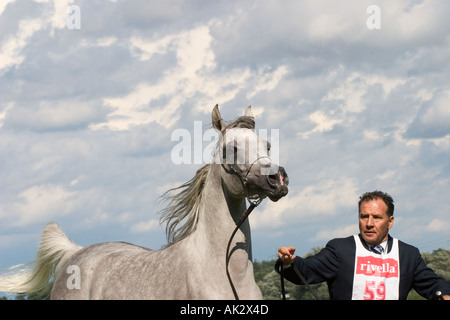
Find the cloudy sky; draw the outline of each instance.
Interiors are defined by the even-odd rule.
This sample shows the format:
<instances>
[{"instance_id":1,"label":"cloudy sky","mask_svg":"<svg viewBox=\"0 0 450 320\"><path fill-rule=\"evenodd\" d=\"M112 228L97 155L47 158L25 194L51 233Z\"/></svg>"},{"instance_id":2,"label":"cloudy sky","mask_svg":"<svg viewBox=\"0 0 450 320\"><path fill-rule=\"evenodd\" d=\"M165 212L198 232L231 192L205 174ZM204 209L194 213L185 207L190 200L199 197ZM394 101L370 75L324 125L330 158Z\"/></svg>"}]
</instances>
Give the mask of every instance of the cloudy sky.
<instances>
[{"instance_id":1,"label":"cloudy sky","mask_svg":"<svg viewBox=\"0 0 450 320\"><path fill-rule=\"evenodd\" d=\"M41 231L48 222L57 221L72 239L83 246L98 242L122 240L157 249L166 243L164 228L159 225L160 195L169 188L189 180L202 164L173 164L171 151L177 143L170 135L179 128L194 133L194 121L201 121L203 132L211 128L211 109L218 102L224 119L231 120L243 114L245 107L252 104L258 129L279 129L280 161L290 176L290 194L275 204L267 200L251 214L254 258L261 261L275 258L278 246L293 245L300 256L336 237L357 233L357 200L362 193L378 189L391 193L396 203L395 224L390 234L429 252L438 248L450 249L450 26L448 1L177 1L124 1L2 0L0 7L0 269L34 259ZM368 7L374 4L379 8L379 16Z\"/></svg>"}]
</instances>

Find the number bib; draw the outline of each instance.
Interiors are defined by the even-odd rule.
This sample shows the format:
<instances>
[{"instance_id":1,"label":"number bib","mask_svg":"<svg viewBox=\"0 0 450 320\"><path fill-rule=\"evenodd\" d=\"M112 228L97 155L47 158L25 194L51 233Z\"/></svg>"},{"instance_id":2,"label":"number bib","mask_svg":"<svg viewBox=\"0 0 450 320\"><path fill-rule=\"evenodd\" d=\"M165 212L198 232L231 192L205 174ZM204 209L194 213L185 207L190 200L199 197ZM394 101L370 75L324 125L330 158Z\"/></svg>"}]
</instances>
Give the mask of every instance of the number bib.
<instances>
[{"instance_id":1,"label":"number bib","mask_svg":"<svg viewBox=\"0 0 450 320\"><path fill-rule=\"evenodd\" d=\"M363 245L358 235L354 235L354 239L356 244L355 265L354 272L352 298L354 300L398 300L399 296L399 287L400 271L398 243L398 239L393 239L392 250L388 253L377 254L366 249Z\"/></svg>"}]
</instances>

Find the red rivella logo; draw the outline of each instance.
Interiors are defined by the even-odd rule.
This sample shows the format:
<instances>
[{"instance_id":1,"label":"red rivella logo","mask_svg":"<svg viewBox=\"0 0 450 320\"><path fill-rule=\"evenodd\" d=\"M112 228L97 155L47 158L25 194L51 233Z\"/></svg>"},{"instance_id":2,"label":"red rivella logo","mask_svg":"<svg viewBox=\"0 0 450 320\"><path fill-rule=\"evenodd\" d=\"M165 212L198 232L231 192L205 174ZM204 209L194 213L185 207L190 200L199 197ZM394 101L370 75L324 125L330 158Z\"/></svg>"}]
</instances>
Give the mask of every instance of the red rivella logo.
<instances>
[{"instance_id":1,"label":"red rivella logo","mask_svg":"<svg viewBox=\"0 0 450 320\"><path fill-rule=\"evenodd\" d=\"M398 277L398 261L392 258L385 259L368 256L363 257L358 257L357 260L356 270L356 274L361 274L369 276L383 277L385 278L394 277Z\"/></svg>"}]
</instances>

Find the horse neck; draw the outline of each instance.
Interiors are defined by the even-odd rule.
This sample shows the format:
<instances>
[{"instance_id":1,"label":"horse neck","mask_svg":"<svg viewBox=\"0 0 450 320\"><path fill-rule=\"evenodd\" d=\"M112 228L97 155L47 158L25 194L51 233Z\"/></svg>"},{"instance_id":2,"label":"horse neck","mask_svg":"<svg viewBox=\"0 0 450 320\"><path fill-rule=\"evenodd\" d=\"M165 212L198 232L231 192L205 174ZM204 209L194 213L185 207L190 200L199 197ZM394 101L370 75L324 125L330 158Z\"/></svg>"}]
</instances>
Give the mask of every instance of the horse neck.
<instances>
[{"instance_id":1,"label":"horse neck","mask_svg":"<svg viewBox=\"0 0 450 320\"><path fill-rule=\"evenodd\" d=\"M211 255L211 249L213 251L220 262L225 262L226 248L231 235L236 227L236 224L246 209L245 198L237 199L230 196L222 182L220 165L212 165L203 193L197 229L196 236L202 238L203 243L205 248L208 247L206 254ZM247 219L242 225L234 237L231 246L231 252L236 245L239 252L233 256L229 264L242 263L247 263L247 260L251 259L251 242L250 227Z\"/></svg>"}]
</instances>

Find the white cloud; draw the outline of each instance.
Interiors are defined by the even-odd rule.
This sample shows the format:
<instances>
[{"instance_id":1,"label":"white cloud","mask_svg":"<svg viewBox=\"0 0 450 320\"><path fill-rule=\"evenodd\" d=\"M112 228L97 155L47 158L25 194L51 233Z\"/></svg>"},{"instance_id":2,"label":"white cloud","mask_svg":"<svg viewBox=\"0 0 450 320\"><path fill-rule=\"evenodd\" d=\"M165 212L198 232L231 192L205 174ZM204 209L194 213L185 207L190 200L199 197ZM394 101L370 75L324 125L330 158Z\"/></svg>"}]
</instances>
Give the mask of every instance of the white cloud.
<instances>
[{"instance_id":1,"label":"white cloud","mask_svg":"<svg viewBox=\"0 0 450 320\"><path fill-rule=\"evenodd\" d=\"M158 220L153 219L149 219L151 220L139 222L131 226L130 231L134 233L140 233L158 229L160 224Z\"/></svg>"},{"instance_id":2,"label":"white cloud","mask_svg":"<svg viewBox=\"0 0 450 320\"><path fill-rule=\"evenodd\" d=\"M295 194L290 193L284 198L276 202L267 202L266 206L262 212L251 217L251 224L253 228L279 227L285 225L289 225L301 223L302 219L310 219L320 217L333 216L342 208L354 207L357 202L358 197L356 192L357 188L355 181L347 178L341 178L337 179L329 179L320 181L316 184L304 187L301 191Z\"/></svg>"},{"instance_id":3,"label":"white cloud","mask_svg":"<svg viewBox=\"0 0 450 320\"><path fill-rule=\"evenodd\" d=\"M129 40L131 54L138 57L139 60L144 61L151 59L154 54L163 54L167 53L169 45L177 38L176 35L168 35L156 40L157 41L152 41L146 40L141 37L134 36Z\"/></svg>"},{"instance_id":4,"label":"white cloud","mask_svg":"<svg viewBox=\"0 0 450 320\"><path fill-rule=\"evenodd\" d=\"M309 115L308 119L313 123L314 123L315 127L311 130L304 132L298 133L299 136L305 139L308 139L311 134L316 133L320 133L327 132L332 130L336 124L338 124L342 122L342 120L338 119L333 119L324 113L323 111L319 110Z\"/></svg>"},{"instance_id":5,"label":"white cloud","mask_svg":"<svg viewBox=\"0 0 450 320\"><path fill-rule=\"evenodd\" d=\"M0 2L0 17L1 15L9 3L11 3L15 1L16 0L4 0Z\"/></svg>"},{"instance_id":6,"label":"white cloud","mask_svg":"<svg viewBox=\"0 0 450 320\"><path fill-rule=\"evenodd\" d=\"M382 180L387 180L395 176L396 172L393 170L389 170L376 176L377 179Z\"/></svg>"},{"instance_id":7,"label":"white cloud","mask_svg":"<svg viewBox=\"0 0 450 320\"><path fill-rule=\"evenodd\" d=\"M319 11L309 22L307 29L308 34L311 39L319 40L330 40L337 37L342 37L342 35L347 33L349 29L353 28L355 31L362 28L355 28L355 19L349 19L344 15L340 14L336 14L336 11L330 12L328 7L324 7L322 12ZM346 8L347 10L350 8Z\"/></svg>"},{"instance_id":8,"label":"white cloud","mask_svg":"<svg viewBox=\"0 0 450 320\"><path fill-rule=\"evenodd\" d=\"M359 113L365 110L367 107L362 97L367 93L369 87L373 85L378 84L383 87L383 96L379 97L381 101L385 100L387 96L398 86L406 82L406 79L398 77L394 78L380 75L364 75L358 72L354 72L346 78L344 82L331 91L323 98L322 102L333 101L338 101L343 112Z\"/></svg>"},{"instance_id":9,"label":"white cloud","mask_svg":"<svg viewBox=\"0 0 450 320\"><path fill-rule=\"evenodd\" d=\"M414 121L410 126L406 134L407 137L418 138L442 138L450 134L450 110L449 106L450 96L450 90L446 90L437 92L430 101L426 101L422 106Z\"/></svg>"},{"instance_id":10,"label":"white cloud","mask_svg":"<svg viewBox=\"0 0 450 320\"><path fill-rule=\"evenodd\" d=\"M43 24L42 20L38 19L24 19L19 22L18 30L16 34L8 37L4 42L0 44L0 74L11 67L19 65L24 61L25 57L22 52L26 45L30 37L32 37L35 32L41 29Z\"/></svg>"},{"instance_id":11,"label":"white cloud","mask_svg":"<svg viewBox=\"0 0 450 320\"><path fill-rule=\"evenodd\" d=\"M146 124L154 122L166 128L170 128L179 118L178 111L182 104L195 97L194 110L210 112L212 105L218 102L222 104L232 100L244 87L249 87L248 99L260 92L273 90L287 72L286 66L281 66L272 71L263 66L253 73L247 68L228 71L217 74L215 56L212 46L213 39L210 33L210 25L203 25L190 30L170 35L154 40L150 40L134 37L130 39L130 52L141 61L149 60L155 53L164 54L175 50L178 64L165 72L163 77L155 84L142 82L131 92L125 96L104 98L104 104L113 110L109 115L107 122L93 125L90 127L95 130L103 127L107 127L113 130L127 130L133 126ZM165 104L150 107L150 103L163 98L169 99Z\"/></svg>"},{"instance_id":12,"label":"white cloud","mask_svg":"<svg viewBox=\"0 0 450 320\"><path fill-rule=\"evenodd\" d=\"M71 0L53 0L54 11L50 19L50 22L53 30L51 31L53 32L54 29L60 29L66 27L66 23L68 18L68 9L72 2Z\"/></svg>"},{"instance_id":13,"label":"white cloud","mask_svg":"<svg viewBox=\"0 0 450 320\"><path fill-rule=\"evenodd\" d=\"M262 91L270 91L274 89L278 85L280 81L287 73L287 67L283 65L279 67L272 73L261 73L257 75L257 82L253 91L249 92L246 97L249 99L253 98L257 94Z\"/></svg>"},{"instance_id":14,"label":"white cloud","mask_svg":"<svg viewBox=\"0 0 450 320\"><path fill-rule=\"evenodd\" d=\"M419 39L421 40L427 37L434 36L436 31L439 27L439 23L442 21L440 17L444 14L437 6L435 6L433 1L423 1L414 3L400 2L393 3L389 6L381 5L383 17L383 21L386 27L393 31L392 39L401 39L408 40Z\"/></svg>"},{"instance_id":15,"label":"white cloud","mask_svg":"<svg viewBox=\"0 0 450 320\"><path fill-rule=\"evenodd\" d=\"M155 122L166 128L171 127L178 119L177 111L183 102L197 92L202 90L201 86L196 86L201 73L215 67L214 54L210 47L212 39L207 26L201 26L194 29L167 36L155 41L146 41L140 38L133 37L130 41L130 49L133 55L137 55L139 59L144 61L150 59L154 53L165 53L169 50L176 50L177 65L173 68L166 71L163 78L156 84L140 83L134 91L122 97L116 98L104 98L104 104L114 110L110 114L107 122L91 126L95 130L103 127L107 127L113 130L127 130L132 126ZM167 96L169 100L165 105L150 108L149 104L153 101ZM140 54L135 53L136 48L141 50Z\"/></svg>"},{"instance_id":16,"label":"white cloud","mask_svg":"<svg viewBox=\"0 0 450 320\"><path fill-rule=\"evenodd\" d=\"M57 101L43 100L39 102L37 106L29 105L9 109L11 114L9 121L10 126L19 127L35 130L64 130L85 127L91 123L96 121L99 116L98 108L92 103L87 103L73 98L71 101Z\"/></svg>"},{"instance_id":17,"label":"white cloud","mask_svg":"<svg viewBox=\"0 0 450 320\"><path fill-rule=\"evenodd\" d=\"M14 104L14 102L10 102L6 104L2 110L0 110L0 129L3 126L5 117L6 117L9 111L13 108Z\"/></svg>"},{"instance_id":18,"label":"white cloud","mask_svg":"<svg viewBox=\"0 0 450 320\"><path fill-rule=\"evenodd\" d=\"M339 228L327 229L318 231L314 237L310 240L315 242L328 241L334 238L340 238L359 233L358 223L356 221L356 214L355 217L355 223Z\"/></svg>"},{"instance_id":19,"label":"white cloud","mask_svg":"<svg viewBox=\"0 0 450 320\"><path fill-rule=\"evenodd\" d=\"M116 43L117 43L118 40L117 37L105 37L97 40L97 45L101 47L107 47L112 45Z\"/></svg>"},{"instance_id":20,"label":"white cloud","mask_svg":"<svg viewBox=\"0 0 450 320\"><path fill-rule=\"evenodd\" d=\"M38 222L41 223L65 216L66 215L71 212L75 204L74 199L76 193L67 191L61 185L35 185L19 193L18 197L21 201L15 202L12 206L12 212L3 212L2 219L10 220L12 225L19 226L23 226Z\"/></svg>"},{"instance_id":21,"label":"white cloud","mask_svg":"<svg viewBox=\"0 0 450 320\"><path fill-rule=\"evenodd\" d=\"M114 110L108 116L107 122L92 125L90 128L94 130L106 127L112 130L128 130L131 126L147 124L155 122L165 127L170 127L177 119L175 112L178 107L177 103L178 101L174 96L164 108L160 107L156 108L151 108L147 105L152 101L168 93L167 89L172 90L167 87L168 83L164 81L162 84L152 85L144 83L139 84L134 91L124 97L116 98L104 98L104 105Z\"/></svg>"},{"instance_id":22,"label":"white cloud","mask_svg":"<svg viewBox=\"0 0 450 320\"><path fill-rule=\"evenodd\" d=\"M364 130L364 132L363 133L366 138L370 140L378 140L380 139L380 135L377 131L371 130Z\"/></svg>"},{"instance_id":23,"label":"white cloud","mask_svg":"<svg viewBox=\"0 0 450 320\"><path fill-rule=\"evenodd\" d=\"M68 16L67 10L72 0L53 0L53 8L41 18L33 19L24 19L19 22L16 34L10 36L0 44L0 74L12 67L22 64L25 59L25 55L22 52L27 45L31 37L38 31L46 28L47 24L51 26L51 31L50 36L54 36L54 30L66 27L66 23ZM0 5L0 15L2 14L8 4L14 1L3 1ZM47 3L50 1L44 0L34 0L35 2L42 3Z\"/></svg>"},{"instance_id":24,"label":"white cloud","mask_svg":"<svg viewBox=\"0 0 450 320\"><path fill-rule=\"evenodd\" d=\"M450 221L443 219L436 218L436 219L431 220L427 226L426 225L425 230L433 232L448 232L448 225Z\"/></svg>"}]
</instances>

